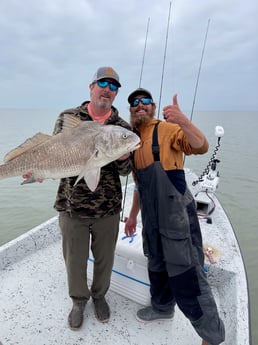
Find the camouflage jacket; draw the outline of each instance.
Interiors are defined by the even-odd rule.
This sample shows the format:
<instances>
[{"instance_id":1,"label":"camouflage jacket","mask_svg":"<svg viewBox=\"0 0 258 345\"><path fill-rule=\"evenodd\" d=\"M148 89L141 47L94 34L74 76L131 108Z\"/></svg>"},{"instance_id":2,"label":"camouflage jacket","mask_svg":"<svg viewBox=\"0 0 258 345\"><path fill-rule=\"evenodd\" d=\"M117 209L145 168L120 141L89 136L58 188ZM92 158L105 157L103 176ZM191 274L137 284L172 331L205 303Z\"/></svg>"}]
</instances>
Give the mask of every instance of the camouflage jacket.
<instances>
[{"instance_id":1,"label":"camouflage jacket","mask_svg":"<svg viewBox=\"0 0 258 345\"><path fill-rule=\"evenodd\" d=\"M60 180L55 203L54 208L59 212L65 211L70 213L71 215L75 214L83 218L100 218L100 217L113 215L119 213L121 209L122 194L121 187L120 176L127 176L132 170L132 162L130 158L123 161L115 161L103 167L102 166L100 180L97 189L91 193L83 178L74 186L77 177L64 178ZM82 121L92 121L92 118L89 116L87 107L89 102L87 101L77 108L69 109L61 113L57 119L54 130L54 134L61 132L63 127L63 118L64 114L72 114L79 117ZM118 125L130 129L129 124L120 117L116 108L112 106L112 115L106 120L105 124L109 124Z\"/></svg>"}]
</instances>

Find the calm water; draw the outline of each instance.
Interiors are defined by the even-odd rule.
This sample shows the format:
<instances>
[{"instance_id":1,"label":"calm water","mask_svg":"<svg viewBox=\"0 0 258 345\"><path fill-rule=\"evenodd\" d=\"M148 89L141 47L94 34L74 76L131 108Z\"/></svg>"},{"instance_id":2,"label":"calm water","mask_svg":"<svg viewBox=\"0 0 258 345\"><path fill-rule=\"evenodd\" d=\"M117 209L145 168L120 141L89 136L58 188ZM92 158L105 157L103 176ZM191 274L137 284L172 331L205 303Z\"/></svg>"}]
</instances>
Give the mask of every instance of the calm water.
<instances>
[{"instance_id":1,"label":"calm water","mask_svg":"<svg viewBox=\"0 0 258 345\"><path fill-rule=\"evenodd\" d=\"M257 214L258 194L258 137L257 133L258 127L258 112L195 112L193 122L199 126L205 133L210 143L210 149L208 154L204 156L190 157L186 159L185 165L194 169L199 176L206 166L216 144L217 140L214 134L214 129L216 125L224 126L225 134L221 141L221 146L216 157L219 159L220 182L217 194L230 219L238 238L244 258L247 270L250 292L253 344L258 344L258 309L255 305L255 298L258 293L258 283L256 277L258 262L258 218ZM58 182L49 180L39 184L20 186L21 178L17 177L4 180L0 180L0 245L9 241L51 217L56 215L53 206ZM52 133L54 124L59 111L35 110L0 110L1 125L0 130L0 163L6 153L20 144L27 138L40 131L48 134Z\"/></svg>"}]
</instances>

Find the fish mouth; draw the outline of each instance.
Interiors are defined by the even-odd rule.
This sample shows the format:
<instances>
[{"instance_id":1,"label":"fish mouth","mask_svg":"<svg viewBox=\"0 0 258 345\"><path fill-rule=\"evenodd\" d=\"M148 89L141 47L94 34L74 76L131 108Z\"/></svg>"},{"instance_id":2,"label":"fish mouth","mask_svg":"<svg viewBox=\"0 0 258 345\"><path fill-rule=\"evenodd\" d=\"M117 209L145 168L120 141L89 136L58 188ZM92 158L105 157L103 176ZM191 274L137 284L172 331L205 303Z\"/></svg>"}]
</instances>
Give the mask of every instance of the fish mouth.
<instances>
[{"instance_id":1,"label":"fish mouth","mask_svg":"<svg viewBox=\"0 0 258 345\"><path fill-rule=\"evenodd\" d=\"M128 147L128 151L130 151L130 152L135 150L139 148L140 148L141 144L139 141L137 144L134 144Z\"/></svg>"}]
</instances>

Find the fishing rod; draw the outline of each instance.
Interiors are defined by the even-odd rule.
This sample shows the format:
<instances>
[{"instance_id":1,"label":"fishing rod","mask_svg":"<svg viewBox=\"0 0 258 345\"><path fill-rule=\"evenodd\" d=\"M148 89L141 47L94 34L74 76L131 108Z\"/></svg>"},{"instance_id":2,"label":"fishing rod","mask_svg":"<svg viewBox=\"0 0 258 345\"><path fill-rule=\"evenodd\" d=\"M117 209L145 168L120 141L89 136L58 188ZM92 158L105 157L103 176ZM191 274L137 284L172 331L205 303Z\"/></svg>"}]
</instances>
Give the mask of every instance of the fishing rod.
<instances>
[{"instance_id":1,"label":"fishing rod","mask_svg":"<svg viewBox=\"0 0 258 345\"><path fill-rule=\"evenodd\" d=\"M215 130L215 134L218 139L217 144L211 157L206 167L202 173L197 180L193 181L192 184L194 186L200 183L200 190L196 193L195 198L199 192L205 192L210 199L212 200L208 194L208 193L215 193L218 186L219 180L219 173L217 169L217 164L221 161L216 158L217 152L220 146L220 141L224 134L224 129L220 126L216 126ZM194 95L192 107L190 120L192 121L193 114L198 87L200 74L203 60L204 52L205 50L208 33L210 22L209 18L207 25L203 46L200 63L196 82ZM215 207L209 211L208 216L214 211ZM211 222L211 218L206 216L207 221ZM185 162L185 155L184 160Z\"/></svg>"},{"instance_id":2,"label":"fishing rod","mask_svg":"<svg viewBox=\"0 0 258 345\"><path fill-rule=\"evenodd\" d=\"M159 98L158 113L158 117L159 119L160 108L162 93L164 74L164 73L166 58L167 46L170 20L171 12L171 3L170 1L169 10L168 19L166 36L164 52L163 63L161 79L160 93ZM145 41L143 56L141 68L140 78L139 83L139 87L141 87L141 83L142 79L143 69L145 58L145 57L147 42L149 27L150 18L148 18ZM124 191L123 205L122 208L121 221L125 221L124 216L124 211L126 196L127 187L128 183L128 176L127 174L126 181Z\"/></svg>"},{"instance_id":3,"label":"fishing rod","mask_svg":"<svg viewBox=\"0 0 258 345\"><path fill-rule=\"evenodd\" d=\"M160 106L162 94L163 81L164 77L164 73L166 57L167 46L169 29L171 10L171 3L170 1L167 29L166 36L164 53L163 62L162 72L161 81L158 110L158 117L159 119ZM146 51L148 34L149 30L149 26L150 18L148 18L146 33L144 48L142 61L141 70L140 74L139 87L141 87L141 85L143 70L145 59L145 55ZM122 208L122 212L120 220L125 222L124 215L124 211L126 196L127 187L128 183L128 174L126 177L126 181L124 191L124 195Z\"/></svg>"},{"instance_id":4,"label":"fishing rod","mask_svg":"<svg viewBox=\"0 0 258 345\"><path fill-rule=\"evenodd\" d=\"M192 106L191 112L190 121L192 121L193 113L196 99L197 91L199 83L199 81L202 65L204 55L206 44L209 28L210 23L210 19L208 19L207 27L204 40L202 52L199 66L197 78L195 88L193 101Z\"/></svg>"},{"instance_id":5,"label":"fishing rod","mask_svg":"<svg viewBox=\"0 0 258 345\"><path fill-rule=\"evenodd\" d=\"M196 81L194 94L192 106L190 117L190 121L192 122L193 115L195 104L197 93L199 82L200 75L202 66L203 60L206 44L209 28L210 23L210 19L208 19L208 21L205 36L202 50L200 62L198 72ZM184 155L183 163L185 163L186 156Z\"/></svg>"},{"instance_id":6,"label":"fishing rod","mask_svg":"<svg viewBox=\"0 0 258 345\"><path fill-rule=\"evenodd\" d=\"M147 43L148 34L149 28L150 18L148 18L146 33L144 48L143 56L142 61L140 76L139 84L139 88L141 87L141 83L142 79L143 69L145 60L145 56Z\"/></svg>"},{"instance_id":7,"label":"fishing rod","mask_svg":"<svg viewBox=\"0 0 258 345\"><path fill-rule=\"evenodd\" d=\"M141 67L140 77L139 82L139 89L141 86L142 77L143 73L143 69L145 60L146 49L147 45L147 41L149 29L150 18L148 18L146 33L145 40L143 55ZM122 211L120 220L123 222L127 221L124 218L124 212L126 196L127 189L128 183L128 176L127 174L124 190L124 195L123 200Z\"/></svg>"},{"instance_id":8,"label":"fishing rod","mask_svg":"<svg viewBox=\"0 0 258 345\"><path fill-rule=\"evenodd\" d=\"M165 44L164 52L163 63L161 79L160 93L159 97L158 110L158 120L159 118L161 102L162 93L163 85L164 73L166 58L167 47L168 37L170 23L171 7L171 2L170 2L168 18L167 27L166 37Z\"/></svg>"}]
</instances>

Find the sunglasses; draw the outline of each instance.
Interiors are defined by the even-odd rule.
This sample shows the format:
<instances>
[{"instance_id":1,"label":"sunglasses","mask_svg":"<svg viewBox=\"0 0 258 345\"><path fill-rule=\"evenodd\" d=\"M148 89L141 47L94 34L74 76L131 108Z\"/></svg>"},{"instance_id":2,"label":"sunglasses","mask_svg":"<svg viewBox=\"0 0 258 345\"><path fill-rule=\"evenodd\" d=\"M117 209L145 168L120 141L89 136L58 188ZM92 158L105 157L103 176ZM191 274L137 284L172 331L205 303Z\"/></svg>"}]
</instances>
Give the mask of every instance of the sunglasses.
<instances>
[{"instance_id":1,"label":"sunglasses","mask_svg":"<svg viewBox=\"0 0 258 345\"><path fill-rule=\"evenodd\" d=\"M130 104L131 107L135 107L139 105L140 101L143 105L149 105L153 103L153 100L151 98L143 97L141 98L137 98L133 100Z\"/></svg>"},{"instance_id":2,"label":"sunglasses","mask_svg":"<svg viewBox=\"0 0 258 345\"><path fill-rule=\"evenodd\" d=\"M99 80L96 82L99 87L102 88L107 88L105 87L109 86L109 89L112 91L117 91L119 87L120 86L118 86L112 82L103 80Z\"/></svg>"}]
</instances>

